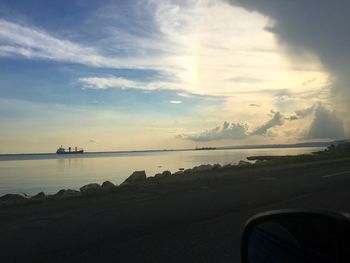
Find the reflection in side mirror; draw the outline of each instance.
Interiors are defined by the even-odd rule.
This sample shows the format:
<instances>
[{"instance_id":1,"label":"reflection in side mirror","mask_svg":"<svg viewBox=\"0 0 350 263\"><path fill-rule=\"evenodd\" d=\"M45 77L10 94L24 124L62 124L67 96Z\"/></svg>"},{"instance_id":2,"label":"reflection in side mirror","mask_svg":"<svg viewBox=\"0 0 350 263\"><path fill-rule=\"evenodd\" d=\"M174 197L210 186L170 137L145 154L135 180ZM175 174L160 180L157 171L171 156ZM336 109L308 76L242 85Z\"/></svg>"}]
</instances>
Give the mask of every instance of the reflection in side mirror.
<instances>
[{"instance_id":1,"label":"reflection in side mirror","mask_svg":"<svg viewBox=\"0 0 350 263\"><path fill-rule=\"evenodd\" d=\"M350 245L349 241L350 227L350 221L345 214L319 211L291 210L281 210L258 215L249 220L245 228L242 239L242 263L265 263L269 262L280 263L287 263L291 262L296 263L313 262L326 263L350 262Z\"/></svg>"}]
</instances>

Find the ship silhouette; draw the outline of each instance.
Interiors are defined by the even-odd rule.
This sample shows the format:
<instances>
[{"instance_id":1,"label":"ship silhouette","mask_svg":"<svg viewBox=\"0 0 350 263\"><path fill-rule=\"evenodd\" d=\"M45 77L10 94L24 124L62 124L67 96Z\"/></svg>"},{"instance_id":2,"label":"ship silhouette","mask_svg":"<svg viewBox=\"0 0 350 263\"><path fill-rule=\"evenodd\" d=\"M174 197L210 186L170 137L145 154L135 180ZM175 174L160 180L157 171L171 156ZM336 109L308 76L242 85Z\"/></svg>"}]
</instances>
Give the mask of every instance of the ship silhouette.
<instances>
[{"instance_id":1,"label":"ship silhouette","mask_svg":"<svg viewBox=\"0 0 350 263\"><path fill-rule=\"evenodd\" d=\"M56 154L73 154L84 153L84 150L82 149L78 149L76 146L73 151L72 148L73 147L68 147L68 150L66 150L62 145L57 149Z\"/></svg>"}]
</instances>

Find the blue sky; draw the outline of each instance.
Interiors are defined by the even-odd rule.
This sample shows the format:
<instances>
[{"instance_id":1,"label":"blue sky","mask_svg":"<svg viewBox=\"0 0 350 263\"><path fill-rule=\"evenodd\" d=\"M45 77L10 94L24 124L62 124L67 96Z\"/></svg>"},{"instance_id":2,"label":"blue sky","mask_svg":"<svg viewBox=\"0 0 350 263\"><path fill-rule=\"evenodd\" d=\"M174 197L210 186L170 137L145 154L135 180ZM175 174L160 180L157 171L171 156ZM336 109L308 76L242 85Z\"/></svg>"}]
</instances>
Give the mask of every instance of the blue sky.
<instances>
[{"instance_id":1,"label":"blue sky","mask_svg":"<svg viewBox=\"0 0 350 263\"><path fill-rule=\"evenodd\" d=\"M305 51L303 56L293 56L268 28L273 21L265 15L248 11L239 6L223 1L202 0L176 1L135 0L130 1L0 1L0 89L1 153L20 152L52 152L60 145L77 145L91 151L178 148L201 146L214 146L259 143L287 143L313 139L332 139L345 136L344 130L325 134L317 133L319 138L310 135L319 108L323 118L338 123L340 118L331 105L329 96L332 85L332 76L321 62L317 54ZM309 114L301 117L296 112L312 108Z\"/></svg>"}]
</instances>

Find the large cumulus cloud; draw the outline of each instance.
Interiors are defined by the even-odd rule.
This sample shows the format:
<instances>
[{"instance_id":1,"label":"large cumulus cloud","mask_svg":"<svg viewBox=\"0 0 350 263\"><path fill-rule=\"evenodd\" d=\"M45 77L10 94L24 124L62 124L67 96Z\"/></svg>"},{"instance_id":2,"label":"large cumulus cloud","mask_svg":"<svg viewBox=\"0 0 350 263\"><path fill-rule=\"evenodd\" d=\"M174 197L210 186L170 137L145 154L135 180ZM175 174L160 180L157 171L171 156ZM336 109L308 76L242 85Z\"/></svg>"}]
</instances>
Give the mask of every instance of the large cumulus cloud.
<instances>
[{"instance_id":1,"label":"large cumulus cloud","mask_svg":"<svg viewBox=\"0 0 350 263\"><path fill-rule=\"evenodd\" d=\"M282 125L284 122L284 116L279 112L275 112L272 118L256 128L253 132L249 131L249 127L247 124L235 123L230 123L226 121L220 126L193 134L183 134L178 136L178 138L187 140L204 142L209 141L226 140L224 139L239 140L244 139L250 136L269 136L268 131L274 127Z\"/></svg>"},{"instance_id":2,"label":"large cumulus cloud","mask_svg":"<svg viewBox=\"0 0 350 263\"><path fill-rule=\"evenodd\" d=\"M247 125L238 123L231 123L231 124L225 121L221 126L218 126L212 129L205 130L201 132L194 134L187 134L179 135L178 138L194 141L202 142L228 139L237 140L246 138L248 135L247 133L248 127Z\"/></svg>"},{"instance_id":3,"label":"large cumulus cloud","mask_svg":"<svg viewBox=\"0 0 350 263\"><path fill-rule=\"evenodd\" d=\"M203 142L223 140L229 139L234 140L240 140L253 137L275 137L275 131L281 130L286 134L291 134L300 140L321 139L344 139L346 136L344 129L343 123L338 114L320 103L317 103L308 108L297 110L292 116L287 116L279 112L275 112L271 110L272 115L270 119L258 126L254 129L250 130L248 124L230 123L226 121L220 126L202 131L197 133L177 135L177 137L181 139L199 142ZM296 134L291 130L288 130L288 127L280 127L287 123L305 119L309 118L311 124L303 131Z\"/></svg>"}]
</instances>

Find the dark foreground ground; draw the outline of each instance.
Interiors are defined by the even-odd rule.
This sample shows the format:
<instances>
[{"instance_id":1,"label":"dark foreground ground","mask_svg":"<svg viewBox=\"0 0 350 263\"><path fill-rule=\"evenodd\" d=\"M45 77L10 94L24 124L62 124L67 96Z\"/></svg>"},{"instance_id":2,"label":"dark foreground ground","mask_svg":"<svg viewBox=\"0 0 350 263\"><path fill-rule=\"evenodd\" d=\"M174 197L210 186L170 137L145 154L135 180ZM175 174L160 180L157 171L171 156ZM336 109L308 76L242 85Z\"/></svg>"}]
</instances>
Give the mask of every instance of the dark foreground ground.
<instances>
[{"instance_id":1,"label":"dark foreground ground","mask_svg":"<svg viewBox=\"0 0 350 263\"><path fill-rule=\"evenodd\" d=\"M166 183L113 194L79 198L71 200L48 201L23 205L0 207L0 262L240 262L239 250L241 233L245 222L252 215L267 210L285 208L318 208L350 212L350 159L330 160L299 164L278 165L271 167L249 168L217 174L213 171L205 176L180 182Z\"/></svg>"}]
</instances>

